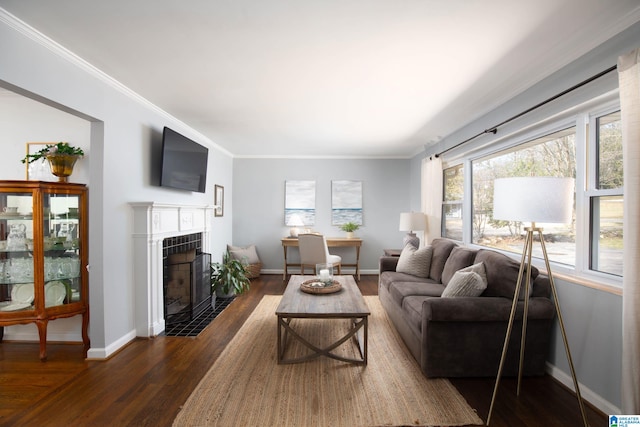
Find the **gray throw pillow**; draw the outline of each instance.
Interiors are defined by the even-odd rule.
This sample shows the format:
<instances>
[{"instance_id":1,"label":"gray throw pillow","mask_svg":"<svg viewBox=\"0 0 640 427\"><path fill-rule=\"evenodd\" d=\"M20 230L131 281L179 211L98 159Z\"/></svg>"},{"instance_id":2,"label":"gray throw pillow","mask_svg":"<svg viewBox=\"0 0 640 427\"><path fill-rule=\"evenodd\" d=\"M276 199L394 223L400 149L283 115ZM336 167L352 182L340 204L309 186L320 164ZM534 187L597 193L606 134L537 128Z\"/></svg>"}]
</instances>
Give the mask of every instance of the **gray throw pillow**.
<instances>
[{"instance_id":1,"label":"gray throw pillow","mask_svg":"<svg viewBox=\"0 0 640 427\"><path fill-rule=\"evenodd\" d=\"M398 272L410 274L418 277L425 278L429 276L432 254L432 246L426 246L417 250L413 245L408 244L403 248L396 267L396 271Z\"/></svg>"},{"instance_id":2,"label":"gray throw pillow","mask_svg":"<svg viewBox=\"0 0 640 427\"><path fill-rule=\"evenodd\" d=\"M445 298L450 297L473 297L480 296L487 287L487 279L484 265L482 262L457 271L449 281L442 294L441 297Z\"/></svg>"},{"instance_id":3,"label":"gray throw pillow","mask_svg":"<svg viewBox=\"0 0 640 427\"><path fill-rule=\"evenodd\" d=\"M246 247L239 247L227 245L227 249L230 254L232 259L238 260L249 265L261 263L259 257L257 253L255 245L250 245Z\"/></svg>"}]
</instances>

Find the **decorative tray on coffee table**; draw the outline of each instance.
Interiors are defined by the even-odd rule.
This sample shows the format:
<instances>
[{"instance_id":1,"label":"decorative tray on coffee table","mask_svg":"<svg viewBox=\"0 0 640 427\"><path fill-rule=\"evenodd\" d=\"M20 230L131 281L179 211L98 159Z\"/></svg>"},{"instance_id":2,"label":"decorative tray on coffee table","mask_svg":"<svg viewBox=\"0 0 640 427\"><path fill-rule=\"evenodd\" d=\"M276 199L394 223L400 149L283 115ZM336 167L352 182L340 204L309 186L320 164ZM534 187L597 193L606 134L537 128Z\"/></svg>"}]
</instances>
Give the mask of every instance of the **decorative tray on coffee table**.
<instances>
[{"instance_id":1,"label":"decorative tray on coffee table","mask_svg":"<svg viewBox=\"0 0 640 427\"><path fill-rule=\"evenodd\" d=\"M323 282L316 279L304 281L300 286L300 289L304 292L312 294L323 294L334 293L340 291L342 287L338 281L334 280L327 285Z\"/></svg>"}]
</instances>

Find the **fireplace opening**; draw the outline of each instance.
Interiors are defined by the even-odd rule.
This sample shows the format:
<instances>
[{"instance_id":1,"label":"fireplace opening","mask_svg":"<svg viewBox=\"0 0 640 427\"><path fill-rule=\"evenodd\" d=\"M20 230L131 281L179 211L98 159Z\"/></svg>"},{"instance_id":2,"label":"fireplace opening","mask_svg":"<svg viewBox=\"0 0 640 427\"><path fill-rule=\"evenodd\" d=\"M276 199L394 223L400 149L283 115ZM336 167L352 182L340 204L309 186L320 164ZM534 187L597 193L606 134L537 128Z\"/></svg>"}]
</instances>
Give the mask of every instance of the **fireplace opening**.
<instances>
[{"instance_id":1,"label":"fireplace opening","mask_svg":"<svg viewBox=\"0 0 640 427\"><path fill-rule=\"evenodd\" d=\"M210 271L211 255L201 251L201 233L184 236L180 236L164 239L163 246L163 279L165 324L170 325L191 320L195 318L210 306L211 291L210 282Z\"/></svg>"}]
</instances>

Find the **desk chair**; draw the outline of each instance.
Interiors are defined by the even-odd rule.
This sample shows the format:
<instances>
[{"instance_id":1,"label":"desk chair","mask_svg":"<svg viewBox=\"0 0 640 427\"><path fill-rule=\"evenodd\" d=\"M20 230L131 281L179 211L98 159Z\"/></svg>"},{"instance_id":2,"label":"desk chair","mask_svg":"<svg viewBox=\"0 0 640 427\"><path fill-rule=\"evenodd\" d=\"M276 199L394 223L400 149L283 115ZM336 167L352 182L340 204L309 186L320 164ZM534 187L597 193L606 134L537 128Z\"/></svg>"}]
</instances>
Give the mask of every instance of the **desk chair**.
<instances>
[{"instance_id":1,"label":"desk chair","mask_svg":"<svg viewBox=\"0 0 640 427\"><path fill-rule=\"evenodd\" d=\"M315 270L316 264L325 263L329 263L338 268L338 275L341 275L341 257L336 255L332 255L329 253L327 244L324 235L307 233L305 234L299 234L298 238L301 268L301 274L304 275L305 267L311 267L315 275Z\"/></svg>"}]
</instances>

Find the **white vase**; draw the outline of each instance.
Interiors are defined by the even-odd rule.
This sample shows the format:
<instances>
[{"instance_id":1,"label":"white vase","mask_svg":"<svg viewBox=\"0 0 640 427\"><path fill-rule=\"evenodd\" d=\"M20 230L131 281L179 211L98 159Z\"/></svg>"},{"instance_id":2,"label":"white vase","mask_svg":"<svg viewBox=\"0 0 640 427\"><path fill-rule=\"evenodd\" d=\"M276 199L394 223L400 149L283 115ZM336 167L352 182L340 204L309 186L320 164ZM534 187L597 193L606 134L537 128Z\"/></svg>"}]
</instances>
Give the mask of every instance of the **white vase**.
<instances>
[{"instance_id":1,"label":"white vase","mask_svg":"<svg viewBox=\"0 0 640 427\"><path fill-rule=\"evenodd\" d=\"M350 239L354 238L354 232L346 232L346 238Z\"/></svg>"}]
</instances>

